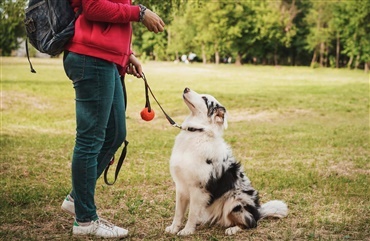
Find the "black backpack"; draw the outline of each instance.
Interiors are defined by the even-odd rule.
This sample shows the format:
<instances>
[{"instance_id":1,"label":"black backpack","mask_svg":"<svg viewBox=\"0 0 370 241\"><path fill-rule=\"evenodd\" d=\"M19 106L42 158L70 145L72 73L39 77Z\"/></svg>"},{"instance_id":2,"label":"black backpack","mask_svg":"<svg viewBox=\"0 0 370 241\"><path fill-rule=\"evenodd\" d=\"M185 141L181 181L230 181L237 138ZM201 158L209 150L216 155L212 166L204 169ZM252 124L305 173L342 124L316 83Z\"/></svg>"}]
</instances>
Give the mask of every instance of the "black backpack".
<instances>
[{"instance_id":1,"label":"black backpack","mask_svg":"<svg viewBox=\"0 0 370 241\"><path fill-rule=\"evenodd\" d=\"M68 0L29 0L28 6L25 11L25 19L24 21L26 29L27 40L26 41L26 50L28 59L29 61L28 45L28 40L35 48L39 51L54 56L63 52L66 44L74 34L74 25L75 21L82 9L79 9L77 13L75 13ZM33 68L30 61L31 72L35 73L36 72Z\"/></svg>"}]
</instances>

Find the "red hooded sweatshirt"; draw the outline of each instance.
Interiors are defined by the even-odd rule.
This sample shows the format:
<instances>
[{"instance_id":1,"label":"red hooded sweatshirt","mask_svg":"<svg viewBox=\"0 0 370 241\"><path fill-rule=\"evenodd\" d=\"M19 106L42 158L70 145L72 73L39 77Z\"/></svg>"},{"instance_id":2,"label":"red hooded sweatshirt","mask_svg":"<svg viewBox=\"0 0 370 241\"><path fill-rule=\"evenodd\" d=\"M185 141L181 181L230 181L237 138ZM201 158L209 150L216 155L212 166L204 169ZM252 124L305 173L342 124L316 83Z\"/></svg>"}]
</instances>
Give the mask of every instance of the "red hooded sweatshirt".
<instances>
[{"instance_id":1,"label":"red hooded sweatshirt","mask_svg":"<svg viewBox=\"0 0 370 241\"><path fill-rule=\"evenodd\" d=\"M69 0L76 11L82 6L82 12L77 19L75 25L75 34L67 46L66 49L75 53L87 55L103 59L115 63L121 67L125 67L128 63L130 54L132 54L131 45L132 30L130 22L134 21L139 22L140 9L139 6L131 5L131 0Z\"/></svg>"}]
</instances>

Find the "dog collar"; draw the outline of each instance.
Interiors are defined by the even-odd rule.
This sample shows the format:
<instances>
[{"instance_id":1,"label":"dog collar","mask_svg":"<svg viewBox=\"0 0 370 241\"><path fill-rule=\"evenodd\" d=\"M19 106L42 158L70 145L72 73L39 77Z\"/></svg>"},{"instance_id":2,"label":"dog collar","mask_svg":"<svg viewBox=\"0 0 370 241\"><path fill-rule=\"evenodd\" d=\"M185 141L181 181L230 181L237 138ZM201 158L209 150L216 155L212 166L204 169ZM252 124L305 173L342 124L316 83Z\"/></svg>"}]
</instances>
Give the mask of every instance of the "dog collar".
<instances>
[{"instance_id":1,"label":"dog collar","mask_svg":"<svg viewBox=\"0 0 370 241\"><path fill-rule=\"evenodd\" d=\"M184 130L192 132L203 132L204 130L204 128L198 128L192 127L188 127L184 129L182 130Z\"/></svg>"}]
</instances>

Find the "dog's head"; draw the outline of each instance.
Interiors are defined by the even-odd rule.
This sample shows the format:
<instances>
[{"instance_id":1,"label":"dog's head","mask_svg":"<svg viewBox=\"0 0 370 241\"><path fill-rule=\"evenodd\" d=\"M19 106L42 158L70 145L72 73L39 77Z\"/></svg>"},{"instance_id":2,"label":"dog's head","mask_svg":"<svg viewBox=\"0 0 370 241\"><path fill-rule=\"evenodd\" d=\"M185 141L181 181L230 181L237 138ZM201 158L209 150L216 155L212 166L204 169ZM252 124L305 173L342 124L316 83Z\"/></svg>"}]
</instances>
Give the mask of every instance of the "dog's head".
<instances>
[{"instance_id":1,"label":"dog's head","mask_svg":"<svg viewBox=\"0 0 370 241\"><path fill-rule=\"evenodd\" d=\"M197 121L204 125L204 124L209 125L215 125L223 129L227 129L227 115L226 110L213 96L206 94L200 94L188 88L184 88L183 97L184 101L192 113L191 117L197 119Z\"/></svg>"},{"instance_id":2,"label":"dog's head","mask_svg":"<svg viewBox=\"0 0 370 241\"><path fill-rule=\"evenodd\" d=\"M257 222L260 218L258 199L258 196L254 196L257 194L250 195L245 193L240 193L242 194L237 195L230 199L228 201L224 207L228 210L224 210L228 213L227 217L231 225L235 225L240 227L244 229L249 228L253 228L257 227ZM258 192L251 190L251 192ZM257 198L254 201L253 198Z\"/></svg>"}]
</instances>

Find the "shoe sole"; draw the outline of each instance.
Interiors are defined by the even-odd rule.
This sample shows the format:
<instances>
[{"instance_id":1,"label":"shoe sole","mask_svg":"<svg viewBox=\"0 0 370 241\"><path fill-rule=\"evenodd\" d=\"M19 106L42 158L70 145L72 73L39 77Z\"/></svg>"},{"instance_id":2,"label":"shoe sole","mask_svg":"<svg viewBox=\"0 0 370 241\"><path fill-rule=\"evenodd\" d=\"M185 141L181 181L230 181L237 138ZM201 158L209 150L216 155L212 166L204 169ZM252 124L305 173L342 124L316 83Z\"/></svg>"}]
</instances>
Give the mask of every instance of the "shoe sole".
<instances>
[{"instance_id":1,"label":"shoe sole","mask_svg":"<svg viewBox=\"0 0 370 241\"><path fill-rule=\"evenodd\" d=\"M67 209L62 206L61 208L62 210L63 211L73 216L75 216L75 213L74 213Z\"/></svg>"},{"instance_id":2,"label":"shoe sole","mask_svg":"<svg viewBox=\"0 0 370 241\"><path fill-rule=\"evenodd\" d=\"M128 234L124 235L126 236L112 237L107 237L99 236L95 234L91 234L79 233L73 233L72 231L72 235L75 236L87 236L100 238L105 239L124 239L128 237L130 235Z\"/></svg>"}]
</instances>

